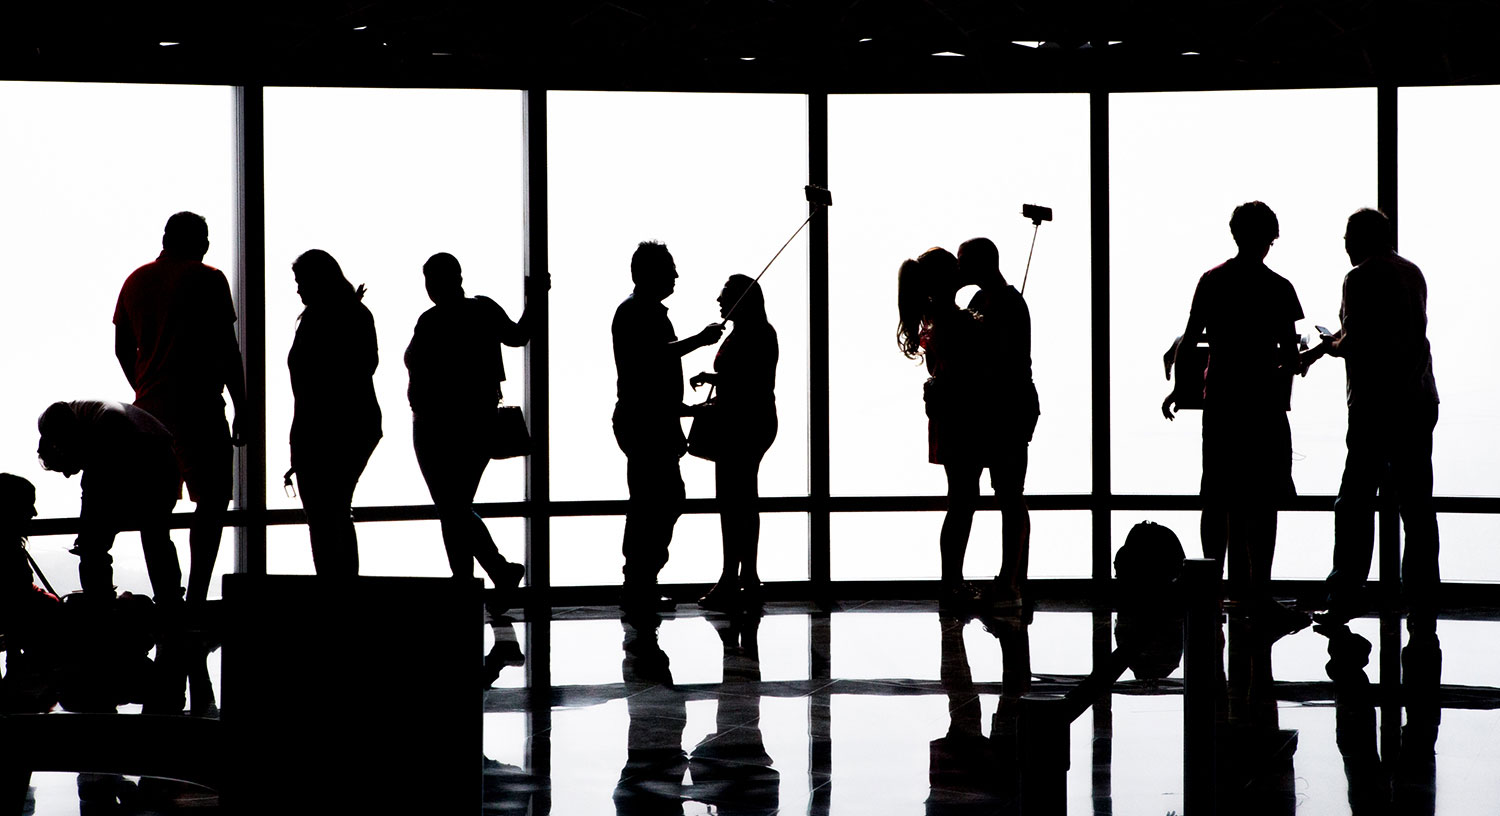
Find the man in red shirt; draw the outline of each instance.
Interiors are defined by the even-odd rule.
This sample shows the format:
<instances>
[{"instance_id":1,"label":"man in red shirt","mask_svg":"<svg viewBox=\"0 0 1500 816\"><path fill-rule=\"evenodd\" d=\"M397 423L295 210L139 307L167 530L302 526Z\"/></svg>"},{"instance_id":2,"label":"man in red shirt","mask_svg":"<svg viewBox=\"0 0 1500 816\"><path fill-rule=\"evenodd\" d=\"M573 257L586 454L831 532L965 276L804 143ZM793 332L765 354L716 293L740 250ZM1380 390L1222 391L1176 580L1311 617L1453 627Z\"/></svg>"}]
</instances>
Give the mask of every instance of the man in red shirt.
<instances>
[{"instance_id":1,"label":"man in red shirt","mask_svg":"<svg viewBox=\"0 0 1500 816\"><path fill-rule=\"evenodd\" d=\"M196 213L178 212L166 222L161 256L131 273L121 289L114 318L116 356L135 393L135 405L159 419L172 434L174 454L196 510L190 536L191 565L187 590L188 602L205 601L232 491L233 445L244 444L238 427L244 393L244 373L234 326L236 315L224 273L201 262L209 245L206 221ZM225 419L223 393L226 387L235 405L235 429L232 435Z\"/></svg>"}]
</instances>

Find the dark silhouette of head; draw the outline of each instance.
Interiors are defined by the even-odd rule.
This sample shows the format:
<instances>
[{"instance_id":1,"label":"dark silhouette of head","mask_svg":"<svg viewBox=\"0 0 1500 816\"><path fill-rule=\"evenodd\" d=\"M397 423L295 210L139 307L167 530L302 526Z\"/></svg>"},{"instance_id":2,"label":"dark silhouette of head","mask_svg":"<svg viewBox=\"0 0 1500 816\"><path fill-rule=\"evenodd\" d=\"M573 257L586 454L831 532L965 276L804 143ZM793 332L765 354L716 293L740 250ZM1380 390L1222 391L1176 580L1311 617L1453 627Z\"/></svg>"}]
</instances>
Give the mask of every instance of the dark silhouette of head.
<instances>
[{"instance_id":1,"label":"dark silhouette of head","mask_svg":"<svg viewBox=\"0 0 1500 816\"><path fill-rule=\"evenodd\" d=\"M729 310L733 309L732 319L739 323L768 323L762 289L755 280L745 275L735 274L727 280L718 298L721 316L730 319Z\"/></svg>"},{"instance_id":2,"label":"dark silhouette of head","mask_svg":"<svg viewBox=\"0 0 1500 816\"><path fill-rule=\"evenodd\" d=\"M1390 251L1394 248L1394 235L1389 219L1379 210L1368 208L1360 208L1348 218L1344 239L1346 252L1350 258L1351 264L1357 266L1375 255Z\"/></svg>"},{"instance_id":3,"label":"dark silhouette of head","mask_svg":"<svg viewBox=\"0 0 1500 816\"><path fill-rule=\"evenodd\" d=\"M664 299L674 291L677 274L674 260L665 244L654 241L643 241L638 246L631 258L631 274L636 293L660 299Z\"/></svg>"},{"instance_id":4,"label":"dark silhouette of head","mask_svg":"<svg viewBox=\"0 0 1500 816\"><path fill-rule=\"evenodd\" d=\"M328 253L320 249L311 249L301 254L292 265L298 293L306 307L355 297L355 289L346 278L336 260Z\"/></svg>"},{"instance_id":5,"label":"dark silhouette of head","mask_svg":"<svg viewBox=\"0 0 1500 816\"><path fill-rule=\"evenodd\" d=\"M1003 282L999 269L998 249L991 239L978 237L969 240L960 245L957 255L957 260L960 282L967 285L977 283L983 280L998 278Z\"/></svg>"},{"instance_id":6,"label":"dark silhouette of head","mask_svg":"<svg viewBox=\"0 0 1500 816\"><path fill-rule=\"evenodd\" d=\"M897 334L898 346L907 357L914 359L921 355L920 339L922 331L931 323L935 314L946 308L954 308L954 297L959 287L957 259L945 249L935 246L913 260L903 261L898 273L898 307L899 317Z\"/></svg>"},{"instance_id":7,"label":"dark silhouette of head","mask_svg":"<svg viewBox=\"0 0 1500 816\"><path fill-rule=\"evenodd\" d=\"M38 455L44 469L71 477L83 469L83 457L81 431L78 420L67 402L54 402L40 416L38 422L39 440Z\"/></svg>"},{"instance_id":8,"label":"dark silhouette of head","mask_svg":"<svg viewBox=\"0 0 1500 816\"><path fill-rule=\"evenodd\" d=\"M444 251L433 255L425 262L423 268L426 290L431 300L436 304L464 297L460 264L454 256Z\"/></svg>"},{"instance_id":9,"label":"dark silhouette of head","mask_svg":"<svg viewBox=\"0 0 1500 816\"><path fill-rule=\"evenodd\" d=\"M1265 203L1258 201L1252 201L1240 205L1233 211L1229 224L1232 235L1242 255L1257 255L1263 259L1273 242L1279 238L1279 222L1274 212Z\"/></svg>"},{"instance_id":10,"label":"dark silhouette of head","mask_svg":"<svg viewBox=\"0 0 1500 816\"><path fill-rule=\"evenodd\" d=\"M175 258L201 261L209 246L207 222L201 215L186 211L176 213L169 218L165 226L162 242L163 251Z\"/></svg>"},{"instance_id":11,"label":"dark silhouette of head","mask_svg":"<svg viewBox=\"0 0 1500 816\"><path fill-rule=\"evenodd\" d=\"M0 473L0 539L10 539L19 538L24 541L26 525L36 516L35 504L35 488L28 479L9 473Z\"/></svg>"}]
</instances>

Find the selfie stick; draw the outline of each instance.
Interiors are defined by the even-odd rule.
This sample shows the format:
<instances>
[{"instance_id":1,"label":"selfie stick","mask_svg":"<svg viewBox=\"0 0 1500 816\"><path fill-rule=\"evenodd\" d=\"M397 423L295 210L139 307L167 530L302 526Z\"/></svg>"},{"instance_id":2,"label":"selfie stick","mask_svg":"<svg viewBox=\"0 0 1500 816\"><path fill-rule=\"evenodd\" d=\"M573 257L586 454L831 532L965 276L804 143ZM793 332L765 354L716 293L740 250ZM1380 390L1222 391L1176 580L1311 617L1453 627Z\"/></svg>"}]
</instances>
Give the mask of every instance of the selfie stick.
<instances>
[{"instance_id":1,"label":"selfie stick","mask_svg":"<svg viewBox=\"0 0 1500 816\"><path fill-rule=\"evenodd\" d=\"M826 208L831 206L831 194L827 189L808 184L805 188L806 197L808 201L818 207ZM757 283L760 279L785 249L800 233L807 226L818 209L814 209L786 242L782 246L754 279L753 283ZM726 313L720 325L724 325L728 321L739 304L749 292L750 286L745 289Z\"/></svg>"},{"instance_id":2,"label":"selfie stick","mask_svg":"<svg viewBox=\"0 0 1500 816\"><path fill-rule=\"evenodd\" d=\"M1034 231L1020 293L1024 295L1026 283L1029 276L1029 267L1031 262L1040 225L1045 220L1052 221L1052 212L1051 208L1034 205L1023 205L1021 215L1032 219L1034 226Z\"/></svg>"}]
</instances>

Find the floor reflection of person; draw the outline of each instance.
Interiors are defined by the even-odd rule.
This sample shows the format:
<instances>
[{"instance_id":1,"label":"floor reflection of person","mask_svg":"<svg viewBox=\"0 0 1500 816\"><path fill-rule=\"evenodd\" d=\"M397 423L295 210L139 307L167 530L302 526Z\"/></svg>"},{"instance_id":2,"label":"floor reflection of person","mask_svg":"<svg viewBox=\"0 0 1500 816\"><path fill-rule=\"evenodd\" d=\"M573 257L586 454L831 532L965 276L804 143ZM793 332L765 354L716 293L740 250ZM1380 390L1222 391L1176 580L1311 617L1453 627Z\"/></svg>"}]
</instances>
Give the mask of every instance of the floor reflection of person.
<instances>
[{"instance_id":1,"label":"floor reflection of person","mask_svg":"<svg viewBox=\"0 0 1500 816\"><path fill-rule=\"evenodd\" d=\"M686 494L679 463L687 448L680 418L695 412L683 403L684 379L681 356L719 340L724 326L711 323L696 334L679 341L663 301L673 293L678 275L674 259L664 244L649 241L640 243L631 258L632 293L617 308L610 327L617 375L617 399L612 418L614 436L626 458L629 500L622 543L624 561L621 607L626 614L654 612L666 603L658 594L657 578L668 557L668 549Z\"/></svg>"},{"instance_id":2,"label":"floor reflection of person","mask_svg":"<svg viewBox=\"0 0 1500 816\"><path fill-rule=\"evenodd\" d=\"M85 599L101 603L115 598L111 550L116 534L125 529L139 529L149 578L158 603L182 602L181 569L169 531L172 512L181 488L169 431L151 415L133 405L103 401L53 402L39 418L39 456L44 468L70 477L81 471L80 531L72 552L79 557L80 584Z\"/></svg>"},{"instance_id":3,"label":"floor reflection of person","mask_svg":"<svg viewBox=\"0 0 1500 816\"><path fill-rule=\"evenodd\" d=\"M760 614L750 613L709 619L723 644L722 682L718 696L714 732L706 736L693 748L688 761L692 784L686 793L686 797L714 808L721 814L763 814L776 812L779 806L780 775L765 747L760 722L761 710L758 632L761 619Z\"/></svg>"},{"instance_id":4,"label":"floor reflection of person","mask_svg":"<svg viewBox=\"0 0 1500 816\"><path fill-rule=\"evenodd\" d=\"M672 686L669 658L659 645L658 636L659 618L654 616L632 616L621 622L624 631L622 673L629 694L626 698L628 716L626 761L613 794L616 813L622 816L682 815L688 762L682 743L687 714L685 696Z\"/></svg>"},{"instance_id":5,"label":"floor reflection of person","mask_svg":"<svg viewBox=\"0 0 1500 816\"><path fill-rule=\"evenodd\" d=\"M1298 743L1298 731L1281 728L1272 665L1272 646L1275 640L1244 613L1230 614L1227 626L1228 665L1225 674L1225 721L1218 735L1217 776L1220 812L1240 814L1292 814L1296 809L1296 783L1293 759Z\"/></svg>"},{"instance_id":6,"label":"floor reflection of person","mask_svg":"<svg viewBox=\"0 0 1500 816\"><path fill-rule=\"evenodd\" d=\"M501 346L522 346L532 337L532 312L525 308L519 321L512 321L503 308L485 296L466 297L460 264L450 253L437 253L423 264L425 287L434 305L420 316L403 359L410 376L408 394L413 416L413 444L420 469L438 511L448 563L455 577L472 577L476 559L497 588L490 605L520 584L525 568L502 557L485 523L472 508L480 480L489 461L487 436L491 432L505 374ZM546 277L528 277L528 302L551 285Z\"/></svg>"},{"instance_id":7,"label":"floor reflection of person","mask_svg":"<svg viewBox=\"0 0 1500 816\"><path fill-rule=\"evenodd\" d=\"M1275 602L1270 593L1270 575L1276 540L1278 506L1296 494L1291 473L1292 449L1288 417L1292 378L1299 368L1296 322L1304 316L1293 285L1263 263L1279 232L1279 223L1272 209L1256 200L1236 207L1228 225L1239 252L1234 257L1203 274L1195 289L1182 345L1207 333L1209 361L1203 381L1203 436L1201 493L1205 516L1226 523L1230 599L1249 608L1266 631L1293 632L1308 625L1309 617ZM1195 356L1178 351L1174 379L1179 389L1199 380L1184 369ZM1179 401L1188 404L1195 395L1173 393L1162 405L1163 414L1171 420ZM1205 550L1225 538L1205 532ZM1205 556L1222 561L1227 553L1205 552Z\"/></svg>"},{"instance_id":8,"label":"floor reflection of person","mask_svg":"<svg viewBox=\"0 0 1500 816\"><path fill-rule=\"evenodd\" d=\"M308 521L308 531L316 573L325 576L357 576L359 569L357 536L351 514L354 489L382 434L380 411L372 380L379 361L374 319L362 302L364 287L354 288L344 275L336 260L325 251L314 249L301 254L291 266L304 307L287 360L295 406L290 435L291 461Z\"/></svg>"},{"instance_id":9,"label":"floor reflection of person","mask_svg":"<svg viewBox=\"0 0 1500 816\"><path fill-rule=\"evenodd\" d=\"M720 514L724 566L717 582L698 602L703 608L726 611L758 607L762 604L761 583L757 567L760 527L758 481L759 464L777 435L777 417L774 391L779 353L776 331L768 321L761 285L745 275L730 276L719 296L720 314L735 325L716 354L713 372L700 372L689 381L695 388L707 383L714 386L716 407L724 433L715 452L715 482Z\"/></svg>"},{"instance_id":10,"label":"floor reflection of person","mask_svg":"<svg viewBox=\"0 0 1500 816\"><path fill-rule=\"evenodd\" d=\"M1394 813L1412 816L1431 816L1435 811L1435 748L1441 711L1439 697L1442 655L1436 633L1415 634L1402 650L1401 698L1406 710L1406 723L1402 726L1398 756L1382 759L1377 750L1376 715L1377 693L1366 672L1372 648L1370 642L1339 623L1318 626L1316 630L1329 638L1327 672L1334 685L1336 716L1336 741L1345 766L1350 808L1353 816Z\"/></svg>"},{"instance_id":11,"label":"floor reflection of person","mask_svg":"<svg viewBox=\"0 0 1500 816\"><path fill-rule=\"evenodd\" d=\"M965 625L960 619L942 617L940 682L948 698L949 726L945 735L930 742L929 791L925 812L934 816L966 814L1020 814L1019 701L1030 689L1031 681L1028 627L1017 619L993 619L986 624L1002 651L1002 690L987 738L982 731L982 701L975 689L964 637Z\"/></svg>"}]
</instances>

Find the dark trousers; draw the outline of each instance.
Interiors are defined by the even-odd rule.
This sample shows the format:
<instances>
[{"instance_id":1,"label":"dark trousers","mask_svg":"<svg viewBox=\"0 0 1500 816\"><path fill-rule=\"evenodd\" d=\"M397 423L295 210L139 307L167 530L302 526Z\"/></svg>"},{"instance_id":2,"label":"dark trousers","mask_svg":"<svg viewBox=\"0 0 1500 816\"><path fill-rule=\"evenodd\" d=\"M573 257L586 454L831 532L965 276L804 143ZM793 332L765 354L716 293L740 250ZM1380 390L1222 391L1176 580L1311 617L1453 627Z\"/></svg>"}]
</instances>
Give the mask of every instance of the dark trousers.
<instances>
[{"instance_id":1,"label":"dark trousers","mask_svg":"<svg viewBox=\"0 0 1500 816\"><path fill-rule=\"evenodd\" d=\"M473 577L473 564L476 559L497 586L505 586L500 570L507 562L499 552L484 522L473 509L473 502L481 478L489 460L480 431L458 423L416 421L413 427L414 449L419 466L439 515L443 539L450 566L455 577Z\"/></svg>"},{"instance_id":2,"label":"dark trousers","mask_svg":"<svg viewBox=\"0 0 1500 816\"><path fill-rule=\"evenodd\" d=\"M308 523L308 530L316 573L323 576L357 576L359 567L357 536L351 513L353 495L358 481L375 447L375 443L357 444L331 446L327 449L301 450L296 454L298 486Z\"/></svg>"},{"instance_id":3,"label":"dark trousers","mask_svg":"<svg viewBox=\"0 0 1500 816\"><path fill-rule=\"evenodd\" d=\"M1355 605L1358 593L1369 575L1373 553L1377 489L1393 495L1405 529L1405 547L1402 562L1402 587L1407 603L1413 612L1434 613L1440 577L1438 564L1439 534L1433 505L1432 434L1439 413L1436 402L1377 410L1350 408L1346 463L1335 507L1335 544L1332 570L1327 579L1330 605Z\"/></svg>"},{"instance_id":4,"label":"dark trousers","mask_svg":"<svg viewBox=\"0 0 1500 816\"><path fill-rule=\"evenodd\" d=\"M138 461L139 469L128 472L99 470L84 472L79 536L72 551L79 556L80 587L87 594L112 596L114 591L111 548L118 532L138 528L153 593L157 602L178 601L183 596L181 570L176 550L169 533L172 511L175 505L177 478L175 467L162 450L162 457L150 457L143 453Z\"/></svg>"},{"instance_id":5,"label":"dark trousers","mask_svg":"<svg viewBox=\"0 0 1500 816\"><path fill-rule=\"evenodd\" d=\"M627 591L650 591L668 558L668 548L685 499L685 487L681 476L679 455L673 452L632 449L627 454L627 477L629 500L622 546L624 558L624 583Z\"/></svg>"}]
</instances>

